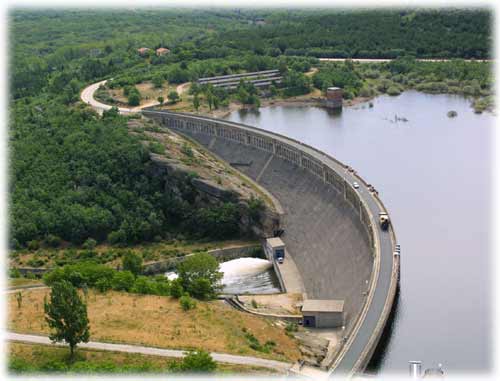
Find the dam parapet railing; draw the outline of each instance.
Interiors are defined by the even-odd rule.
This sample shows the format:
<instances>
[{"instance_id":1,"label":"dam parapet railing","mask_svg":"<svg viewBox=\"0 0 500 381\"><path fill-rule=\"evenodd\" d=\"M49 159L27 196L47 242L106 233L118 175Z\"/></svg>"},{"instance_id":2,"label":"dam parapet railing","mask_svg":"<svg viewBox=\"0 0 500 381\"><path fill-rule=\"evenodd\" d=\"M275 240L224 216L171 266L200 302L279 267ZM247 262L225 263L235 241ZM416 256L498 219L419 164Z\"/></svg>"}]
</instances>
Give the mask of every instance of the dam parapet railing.
<instances>
[{"instance_id":1,"label":"dam parapet railing","mask_svg":"<svg viewBox=\"0 0 500 381\"><path fill-rule=\"evenodd\" d=\"M349 172L347 166L336 159L308 145L288 137L243 124L198 115L164 111L159 111L149 108L141 111L144 116L157 120L161 125L183 133L201 134L253 147L273 155L308 171L336 191L341 193L361 221L365 229L374 260L369 289L365 303L350 331L348 339L330 365L334 370L351 346L360 329L371 329L365 343L359 344L355 363L349 366L350 374L364 370L377 344L391 309L399 276L399 258L393 255L396 242L396 236L391 223L388 232L382 232L377 222L378 213L387 211L377 194L368 190L369 184L355 172ZM377 300L377 303L383 303L383 309L376 322L371 322L371 327L364 323L377 287L383 283L386 287L383 300ZM391 268L383 273L391 276L389 282L379 282L380 265ZM352 186L354 181L361 182L367 191L361 193Z\"/></svg>"}]
</instances>

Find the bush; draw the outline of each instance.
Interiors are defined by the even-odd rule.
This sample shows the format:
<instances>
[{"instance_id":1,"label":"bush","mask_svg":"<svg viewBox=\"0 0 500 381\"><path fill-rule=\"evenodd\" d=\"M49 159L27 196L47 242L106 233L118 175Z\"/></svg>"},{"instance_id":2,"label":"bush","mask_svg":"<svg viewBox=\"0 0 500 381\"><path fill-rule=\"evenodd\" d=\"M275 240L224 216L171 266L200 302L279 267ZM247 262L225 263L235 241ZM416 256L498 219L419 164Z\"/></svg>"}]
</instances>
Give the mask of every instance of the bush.
<instances>
[{"instance_id":1,"label":"bush","mask_svg":"<svg viewBox=\"0 0 500 381\"><path fill-rule=\"evenodd\" d=\"M35 251L39 249L40 248L40 244L38 240L32 240L27 243L28 250L33 251Z\"/></svg>"},{"instance_id":2,"label":"bush","mask_svg":"<svg viewBox=\"0 0 500 381\"><path fill-rule=\"evenodd\" d=\"M128 271L120 271L115 273L112 279L111 283L113 290L120 291L127 291L127 292L131 290L134 284L135 280L135 278L132 272Z\"/></svg>"},{"instance_id":3,"label":"bush","mask_svg":"<svg viewBox=\"0 0 500 381\"><path fill-rule=\"evenodd\" d=\"M123 270L129 271L136 276L142 273L142 268L143 260L141 255L137 254L133 253L135 252L128 251L123 258L122 261Z\"/></svg>"},{"instance_id":4,"label":"bush","mask_svg":"<svg viewBox=\"0 0 500 381\"><path fill-rule=\"evenodd\" d=\"M103 292L103 293L109 291L112 287L111 280L106 278L101 278L96 282L95 287L98 291Z\"/></svg>"},{"instance_id":5,"label":"bush","mask_svg":"<svg viewBox=\"0 0 500 381\"><path fill-rule=\"evenodd\" d=\"M196 307L196 302L188 295L184 295L180 297L179 302L183 310L186 311L193 309Z\"/></svg>"},{"instance_id":6,"label":"bush","mask_svg":"<svg viewBox=\"0 0 500 381\"><path fill-rule=\"evenodd\" d=\"M198 350L196 351L192 351L187 354L182 361L181 365L179 367L181 371L188 372L204 372L202 373L212 372L216 370L217 366L216 362L212 358L209 353L203 350Z\"/></svg>"},{"instance_id":7,"label":"bush","mask_svg":"<svg viewBox=\"0 0 500 381\"><path fill-rule=\"evenodd\" d=\"M137 277L134 283L131 291L135 293L142 294L153 294L151 295L157 294L157 283L153 280L152 280L145 276L140 276L138 277Z\"/></svg>"},{"instance_id":8,"label":"bush","mask_svg":"<svg viewBox=\"0 0 500 381\"><path fill-rule=\"evenodd\" d=\"M59 246L61 242L61 239L57 236L49 233L45 239L45 243L49 246L54 248Z\"/></svg>"},{"instance_id":9,"label":"bush","mask_svg":"<svg viewBox=\"0 0 500 381\"><path fill-rule=\"evenodd\" d=\"M92 250L96 247L97 243L96 240L92 239L93 238L89 238L83 243L82 247L87 250Z\"/></svg>"},{"instance_id":10,"label":"bush","mask_svg":"<svg viewBox=\"0 0 500 381\"><path fill-rule=\"evenodd\" d=\"M43 277L45 283L50 286L56 282L65 281L71 282L74 287L81 287L85 284L89 287L94 287L99 280L106 279L109 281L113 278L114 270L106 266L98 264L94 262L82 262L72 265L67 265L62 268L55 269L45 274Z\"/></svg>"},{"instance_id":11,"label":"bush","mask_svg":"<svg viewBox=\"0 0 500 381\"><path fill-rule=\"evenodd\" d=\"M401 92L399 88L395 86L390 86L387 90L387 94L391 96L396 96L401 94Z\"/></svg>"},{"instance_id":12,"label":"bush","mask_svg":"<svg viewBox=\"0 0 500 381\"><path fill-rule=\"evenodd\" d=\"M175 298L180 298L184 293L184 289L182 285L182 281L179 277L171 282L170 293L171 296Z\"/></svg>"}]
</instances>

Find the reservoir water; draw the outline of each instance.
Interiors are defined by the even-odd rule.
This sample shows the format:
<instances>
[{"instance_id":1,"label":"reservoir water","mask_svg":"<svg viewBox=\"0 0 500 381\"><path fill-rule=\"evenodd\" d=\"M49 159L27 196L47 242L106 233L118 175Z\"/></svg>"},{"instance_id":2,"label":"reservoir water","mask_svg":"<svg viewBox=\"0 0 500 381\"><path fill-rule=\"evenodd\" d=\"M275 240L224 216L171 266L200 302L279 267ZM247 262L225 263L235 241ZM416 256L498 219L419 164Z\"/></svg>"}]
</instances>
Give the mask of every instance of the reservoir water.
<instances>
[{"instance_id":1,"label":"reservoir water","mask_svg":"<svg viewBox=\"0 0 500 381\"><path fill-rule=\"evenodd\" d=\"M271 106L254 111L235 111L227 119L283 134L313 146L352 166L363 178L376 187L391 216L401 248L401 279L399 297L393 323L384 348L376 353L376 360L370 367L379 374L408 373L408 360L422 360L424 369L442 363L447 375L468 372L481 373L491 369L492 337L491 243L492 149L494 115L487 113L475 114L466 98L450 95L432 95L408 91L397 97L381 96L373 100L372 109L366 104L345 108L340 114L314 107ZM459 115L453 119L447 116L449 110L455 110Z\"/></svg>"}]
</instances>

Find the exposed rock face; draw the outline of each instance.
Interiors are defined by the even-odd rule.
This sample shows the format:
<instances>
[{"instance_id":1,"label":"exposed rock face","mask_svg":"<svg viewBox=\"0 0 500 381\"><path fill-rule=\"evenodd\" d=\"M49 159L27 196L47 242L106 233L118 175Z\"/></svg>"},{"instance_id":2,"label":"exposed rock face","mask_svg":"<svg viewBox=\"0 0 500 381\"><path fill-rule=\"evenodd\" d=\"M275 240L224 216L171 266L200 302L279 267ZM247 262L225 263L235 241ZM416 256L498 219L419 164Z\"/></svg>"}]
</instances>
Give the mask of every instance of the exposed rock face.
<instances>
[{"instance_id":1,"label":"exposed rock face","mask_svg":"<svg viewBox=\"0 0 500 381\"><path fill-rule=\"evenodd\" d=\"M299 341L299 348L301 352L304 363L306 365L317 367L320 367L323 360L326 356L328 349L329 341L326 339L310 333L305 331L300 331L293 334L295 338Z\"/></svg>"},{"instance_id":2,"label":"exposed rock face","mask_svg":"<svg viewBox=\"0 0 500 381\"><path fill-rule=\"evenodd\" d=\"M250 217L250 213L249 200L233 189L227 188L211 180L198 177L191 168L174 159L171 159L158 154L150 153L150 157L153 164L152 170L154 175L162 177L165 182L165 192L170 193L174 197L180 197L187 192L194 193L192 198L196 206L201 207L220 204L228 202L232 202L238 205L241 217L240 220L240 230L245 233L259 237L268 237L272 236L274 230L278 228L280 223L280 218L278 214L264 206L260 212L257 219Z\"/></svg>"}]
</instances>

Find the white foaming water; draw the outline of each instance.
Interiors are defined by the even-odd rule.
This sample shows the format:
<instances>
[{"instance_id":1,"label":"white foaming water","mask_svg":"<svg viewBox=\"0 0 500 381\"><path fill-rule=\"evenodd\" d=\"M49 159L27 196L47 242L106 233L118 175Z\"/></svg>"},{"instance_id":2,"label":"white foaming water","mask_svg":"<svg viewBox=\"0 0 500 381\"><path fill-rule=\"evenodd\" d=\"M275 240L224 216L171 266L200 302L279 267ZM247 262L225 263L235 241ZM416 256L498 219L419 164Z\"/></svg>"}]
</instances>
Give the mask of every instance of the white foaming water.
<instances>
[{"instance_id":1,"label":"white foaming water","mask_svg":"<svg viewBox=\"0 0 500 381\"><path fill-rule=\"evenodd\" d=\"M247 258L240 258L232 260L225 262L220 265L220 271L224 273L222 281L223 284L234 282L234 280L242 277L246 277L264 272L272 267L271 262L267 260L259 258L253 258L249 257Z\"/></svg>"},{"instance_id":2,"label":"white foaming water","mask_svg":"<svg viewBox=\"0 0 500 381\"><path fill-rule=\"evenodd\" d=\"M223 285L223 292L236 294L245 293L251 293L264 294L268 293L279 292L274 275L272 272L272 263L267 260L259 258L245 257L224 262L220 264L220 271L224 274L221 282ZM164 274L170 281L179 277L175 272L168 272Z\"/></svg>"}]
</instances>

